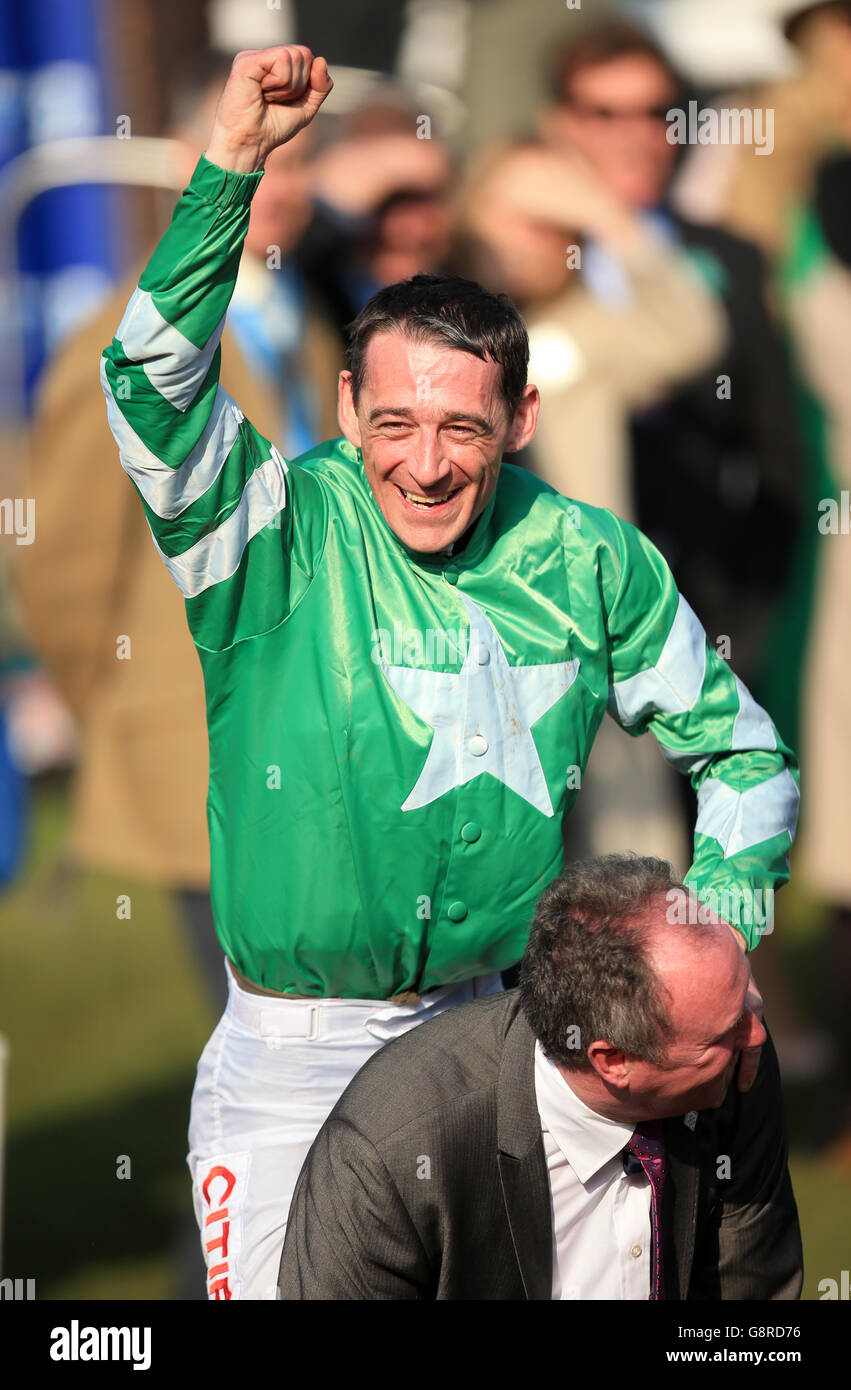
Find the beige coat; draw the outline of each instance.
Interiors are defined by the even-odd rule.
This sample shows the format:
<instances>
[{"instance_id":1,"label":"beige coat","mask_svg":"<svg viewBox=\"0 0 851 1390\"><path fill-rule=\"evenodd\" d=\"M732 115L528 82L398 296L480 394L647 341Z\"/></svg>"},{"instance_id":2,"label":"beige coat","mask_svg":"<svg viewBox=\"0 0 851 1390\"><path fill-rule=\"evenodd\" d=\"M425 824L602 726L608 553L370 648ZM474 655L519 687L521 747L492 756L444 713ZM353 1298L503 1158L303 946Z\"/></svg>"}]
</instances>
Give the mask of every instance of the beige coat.
<instances>
[{"instance_id":1,"label":"beige coat","mask_svg":"<svg viewBox=\"0 0 851 1390\"><path fill-rule=\"evenodd\" d=\"M529 379L540 388L542 404L533 447L535 471L564 495L609 508L623 518L632 519L629 413L651 404L705 369L719 357L724 346L726 329L723 310L700 282L681 251L648 239L634 253L620 256L632 289L632 302L622 307L602 305L582 284L572 285L555 301L526 315L530 341Z\"/></svg>"},{"instance_id":2,"label":"beige coat","mask_svg":"<svg viewBox=\"0 0 851 1390\"><path fill-rule=\"evenodd\" d=\"M74 782L69 852L82 864L182 887L206 888L210 877L205 805L209 767L201 666L188 631L183 599L156 551L139 496L122 469L108 425L98 366L136 281L125 285L94 319L60 349L42 379L32 435L27 495L35 498L35 541L16 555L18 594L31 641L81 725L82 748ZM281 408L266 386L251 374L227 329L222 338L222 383L263 435L277 438ZM336 437L336 375L342 364L337 336L313 310L309 315L304 351L307 376L319 385L323 437ZM130 638L130 659L118 659L121 638Z\"/></svg>"}]
</instances>

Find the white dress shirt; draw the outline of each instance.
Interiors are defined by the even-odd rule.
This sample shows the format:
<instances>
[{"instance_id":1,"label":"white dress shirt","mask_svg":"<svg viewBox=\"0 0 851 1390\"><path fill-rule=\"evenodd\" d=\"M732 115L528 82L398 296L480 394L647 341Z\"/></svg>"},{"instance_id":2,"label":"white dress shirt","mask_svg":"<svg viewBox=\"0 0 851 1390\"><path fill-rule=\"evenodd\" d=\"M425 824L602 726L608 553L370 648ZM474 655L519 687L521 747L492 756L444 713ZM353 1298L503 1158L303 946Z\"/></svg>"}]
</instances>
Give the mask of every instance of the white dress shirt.
<instances>
[{"instance_id":1,"label":"white dress shirt","mask_svg":"<svg viewBox=\"0 0 851 1390\"><path fill-rule=\"evenodd\" d=\"M622 1151L634 1132L635 1125L615 1121L595 1112L582 1102L536 1041L535 1060L535 1084L549 1179L553 1233L553 1300L648 1300L650 1291L651 1227L651 1185L643 1171L627 1177L623 1167Z\"/></svg>"}]
</instances>

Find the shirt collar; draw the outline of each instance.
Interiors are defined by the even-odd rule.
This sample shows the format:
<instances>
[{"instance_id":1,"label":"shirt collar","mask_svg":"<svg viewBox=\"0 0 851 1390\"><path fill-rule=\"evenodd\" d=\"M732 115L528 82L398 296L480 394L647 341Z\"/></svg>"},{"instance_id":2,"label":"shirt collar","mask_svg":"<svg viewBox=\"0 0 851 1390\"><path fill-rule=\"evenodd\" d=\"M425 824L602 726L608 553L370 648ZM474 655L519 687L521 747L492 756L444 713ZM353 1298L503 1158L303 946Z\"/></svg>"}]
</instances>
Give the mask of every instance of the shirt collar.
<instances>
[{"instance_id":1,"label":"shirt collar","mask_svg":"<svg viewBox=\"0 0 851 1390\"><path fill-rule=\"evenodd\" d=\"M613 1120L591 1109L577 1096L556 1066L544 1053L540 1041L535 1042L535 1080L537 1104L543 1126L548 1130L565 1158L582 1183L586 1183L606 1164L622 1151L634 1133L634 1124Z\"/></svg>"}]
</instances>

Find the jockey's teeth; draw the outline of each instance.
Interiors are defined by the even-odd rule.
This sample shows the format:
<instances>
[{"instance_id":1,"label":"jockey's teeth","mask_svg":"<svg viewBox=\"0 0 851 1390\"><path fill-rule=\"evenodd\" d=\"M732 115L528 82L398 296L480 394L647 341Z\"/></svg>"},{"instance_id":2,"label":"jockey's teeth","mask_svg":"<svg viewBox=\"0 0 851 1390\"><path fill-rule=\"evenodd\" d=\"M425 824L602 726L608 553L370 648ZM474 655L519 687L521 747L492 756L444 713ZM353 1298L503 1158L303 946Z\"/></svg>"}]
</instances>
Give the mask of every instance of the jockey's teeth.
<instances>
[{"instance_id":1,"label":"jockey's teeth","mask_svg":"<svg viewBox=\"0 0 851 1390\"><path fill-rule=\"evenodd\" d=\"M429 508L448 500L457 490L456 488L440 497L434 498L426 498L421 495L412 493L402 489L405 496L412 504L425 508Z\"/></svg>"}]
</instances>

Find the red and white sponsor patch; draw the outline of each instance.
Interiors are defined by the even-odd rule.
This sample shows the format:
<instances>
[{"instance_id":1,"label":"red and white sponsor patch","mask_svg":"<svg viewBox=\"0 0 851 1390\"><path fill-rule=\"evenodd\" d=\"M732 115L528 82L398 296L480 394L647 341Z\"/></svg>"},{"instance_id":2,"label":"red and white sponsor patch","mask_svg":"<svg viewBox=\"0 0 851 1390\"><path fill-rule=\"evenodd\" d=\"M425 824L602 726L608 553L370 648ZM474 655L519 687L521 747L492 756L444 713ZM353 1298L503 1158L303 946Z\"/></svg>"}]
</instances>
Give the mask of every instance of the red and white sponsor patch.
<instances>
[{"instance_id":1,"label":"red and white sponsor patch","mask_svg":"<svg viewBox=\"0 0 851 1390\"><path fill-rule=\"evenodd\" d=\"M194 1181L201 1208L201 1238L207 1266L207 1291L209 1300L239 1298L241 1281L238 1275L238 1260L242 1243L242 1218L251 1156L249 1150L200 1160L195 1167Z\"/></svg>"}]
</instances>

